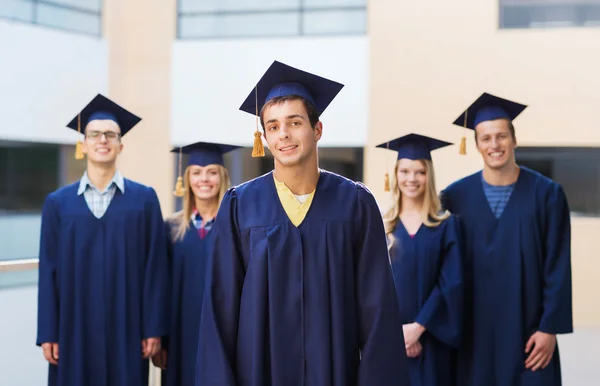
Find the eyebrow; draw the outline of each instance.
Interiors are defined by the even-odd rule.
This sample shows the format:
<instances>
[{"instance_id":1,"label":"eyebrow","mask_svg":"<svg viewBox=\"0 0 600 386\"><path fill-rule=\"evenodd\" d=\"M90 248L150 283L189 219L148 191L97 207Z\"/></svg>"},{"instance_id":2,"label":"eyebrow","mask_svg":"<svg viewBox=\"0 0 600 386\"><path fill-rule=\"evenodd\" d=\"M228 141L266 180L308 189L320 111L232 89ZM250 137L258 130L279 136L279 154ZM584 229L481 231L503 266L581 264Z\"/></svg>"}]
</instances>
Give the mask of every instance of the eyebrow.
<instances>
[{"instance_id":1,"label":"eyebrow","mask_svg":"<svg viewBox=\"0 0 600 386\"><path fill-rule=\"evenodd\" d=\"M301 118L299 119L305 120L304 116L303 116L299 114L291 114L293 115L288 115L286 118L287 120L297 118ZM276 118L269 120L264 124L269 124L278 121L278 119L274 119Z\"/></svg>"}]
</instances>

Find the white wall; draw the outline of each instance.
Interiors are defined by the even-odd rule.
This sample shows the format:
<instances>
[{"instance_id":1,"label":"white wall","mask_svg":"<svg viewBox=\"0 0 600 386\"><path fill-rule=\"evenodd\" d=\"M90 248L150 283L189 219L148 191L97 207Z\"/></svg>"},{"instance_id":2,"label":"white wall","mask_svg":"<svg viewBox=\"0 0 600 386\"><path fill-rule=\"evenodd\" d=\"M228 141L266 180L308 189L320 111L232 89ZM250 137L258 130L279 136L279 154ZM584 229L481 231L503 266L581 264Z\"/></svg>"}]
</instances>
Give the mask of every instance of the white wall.
<instances>
[{"instance_id":1,"label":"white wall","mask_svg":"<svg viewBox=\"0 0 600 386\"><path fill-rule=\"evenodd\" d=\"M107 60L107 47L105 41L98 38L0 19L0 116L2 120L0 127L0 140L18 140L59 143L74 143L78 137L76 133L64 127L98 92L106 95L108 87Z\"/></svg>"},{"instance_id":2,"label":"white wall","mask_svg":"<svg viewBox=\"0 0 600 386\"><path fill-rule=\"evenodd\" d=\"M0 289L0 310L10 310L6 312L2 312L0 320L0 341L2 345L0 352L0 386L47 386L47 375L48 365L43 356L41 349L35 345L37 324L37 285L5 289ZM0 276L7 275L0 272Z\"/></svg>"},{"instance_id":3,"label":"white wall","mask_svg":"<svg viewBox=\"0 0 600 386\"><path fill-rule=\"evenodd\" d=\"M349 36L345 37L302 37L255 39L228 39L181 41L175 41L174 48L172 74L172 143L180 145L200 140L231 143L251 146L256 125L254 116L238 110L240 106L267 68L276 60L339 82L346 85L322 116L325 131L320 146L363 146L366 142L368 118L369 47L367 36Z\"/></svg>"}]
</instances>

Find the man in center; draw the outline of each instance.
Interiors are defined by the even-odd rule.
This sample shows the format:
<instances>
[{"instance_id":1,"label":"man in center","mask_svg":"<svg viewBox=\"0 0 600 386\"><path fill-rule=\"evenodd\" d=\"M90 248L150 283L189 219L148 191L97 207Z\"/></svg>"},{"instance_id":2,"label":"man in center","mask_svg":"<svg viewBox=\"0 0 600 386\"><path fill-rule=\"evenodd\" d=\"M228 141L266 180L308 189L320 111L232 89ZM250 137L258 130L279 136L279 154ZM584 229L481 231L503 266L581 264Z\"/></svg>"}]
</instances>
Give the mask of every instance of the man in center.
<instances>
[{"instance_id":1,"label":"man in center","mask_svg":"<svg viewBox=\"0 0 600 386\"><path fill-rule=\"evenodd\" d=\"M320 116L342 88L340 84L275 61L239 109L260 116L265 140L274 158L274 171L231 189L225 195L213 230L215 246L209 266L200 335L196 384L204 386L389 386L409 386L407 364L401 318L389 262L383 222L374 197L364 185L318 168L317 145L324 131Z\"/></svg>"}]
</instances>

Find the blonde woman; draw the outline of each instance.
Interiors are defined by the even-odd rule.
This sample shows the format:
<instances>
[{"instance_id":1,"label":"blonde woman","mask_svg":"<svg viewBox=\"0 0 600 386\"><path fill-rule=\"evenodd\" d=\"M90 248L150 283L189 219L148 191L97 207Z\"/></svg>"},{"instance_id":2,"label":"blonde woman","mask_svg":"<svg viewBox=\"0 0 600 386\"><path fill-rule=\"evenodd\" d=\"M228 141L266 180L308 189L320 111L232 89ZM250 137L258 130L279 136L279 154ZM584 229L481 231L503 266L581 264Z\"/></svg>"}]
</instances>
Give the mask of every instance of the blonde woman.
<instances>
[{"instance_id":1,"label":"blonde woman","mask_svg":"<svg viewBox=\"0 0 600 386\"><path fill-rule=\"evenodd\" d=\"M230 184L228 172L224 165L223 154L237 148L236 146L200 142L172 151L190 155L182 180L178 181L175 194L183 198L183 209L175 214L167 220L167 230L172 286L170 296L171 301L170 332L163 351L153 358L154 364L164 370L162 384L168 386L193 386L198 346L198 335L208 255L212 244L211 229L222 199Z\"/></svg>"},{"instance_id":2,"label":"blonde woman","mask_svg":"<svg viewBox=\"0 0 600 386\"><path fill-rule=\"evenodd\" d=\"M461 331L462 297L462 270L457 221L447 212L442 211L434 181L434 172L430 151L450 144L445 142L417 134L410 134L378 146L397 151L398 155L392 187L394 204L384 216L384 220L390 256L403 323L403 328L411 382L411 386L454 386L454 350L458 346Z\"/></svg>"}]
</instances>

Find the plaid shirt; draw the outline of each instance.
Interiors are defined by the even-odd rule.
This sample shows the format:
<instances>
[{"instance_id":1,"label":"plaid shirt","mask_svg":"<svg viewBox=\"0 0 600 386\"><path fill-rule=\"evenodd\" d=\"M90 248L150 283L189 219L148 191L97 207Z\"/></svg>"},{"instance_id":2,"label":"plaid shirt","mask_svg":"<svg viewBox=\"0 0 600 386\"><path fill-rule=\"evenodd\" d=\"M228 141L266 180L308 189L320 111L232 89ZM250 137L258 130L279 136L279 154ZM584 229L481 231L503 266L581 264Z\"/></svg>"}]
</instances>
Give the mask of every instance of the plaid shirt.
<instances>
[{"instance_id":1,"label":"plaid shirt","mask_svg":"<svg viewBox=\"0 0 600 386\"><path fill-rule=\"evenodd\" d=\"M80 181L77 193L79 195L83 194L90 210L94 215L95 217L100 218L104 215L115 193L117 188L124 194L124 178L117 169L115 174L105 190L101 192L90 182L86 171Z\"/></svg>"},{"instance_id":2,"label":"plaid shirt","mask_svg":"<svg viewBox=\"0 0 600 386\"><path fill-rule=\"evenodd\" d=\"M213 219L205 223L196 209L195 208L191 216L191 220L194 226L198 231L200 238L203 239L205 238L207 234L212 228L215 221L215 219Z\"/></svg>"}]
</instances>

